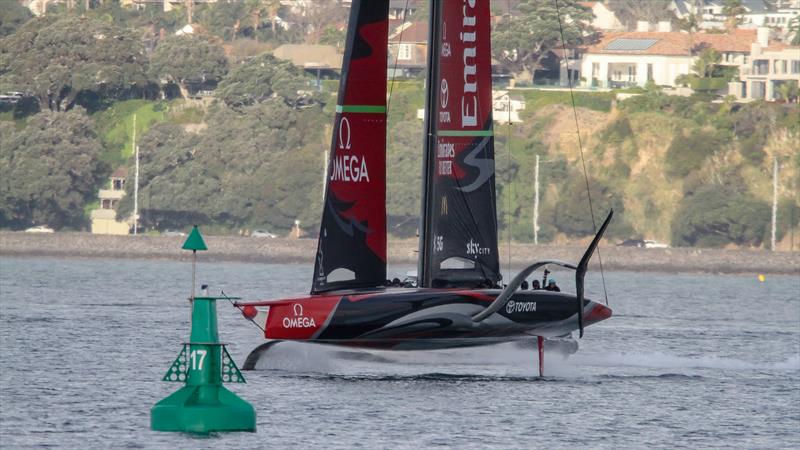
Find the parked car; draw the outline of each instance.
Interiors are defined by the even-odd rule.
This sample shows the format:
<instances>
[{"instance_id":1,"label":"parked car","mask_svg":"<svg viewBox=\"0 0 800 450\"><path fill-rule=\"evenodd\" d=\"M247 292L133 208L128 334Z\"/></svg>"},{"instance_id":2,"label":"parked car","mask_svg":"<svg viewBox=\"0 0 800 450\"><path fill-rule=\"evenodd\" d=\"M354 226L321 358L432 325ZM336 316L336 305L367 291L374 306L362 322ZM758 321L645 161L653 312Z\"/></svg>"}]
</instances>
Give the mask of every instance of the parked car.
<instances>
[{"instance_id":1,"label":"parked car","mask_svg":"<svg viewBox=\"0 0 800 450\"><path fill-rule=\"evenodd\" d=\"M659 242L652 240L644 240L644 247L647 248L669 248L669 245Z\"/></svg>"},{"instance_id":2,"label":"parked car","mask_svg":"<svg viewBox=\"0 0 800 450\"><path fill-rule=\"evenodd\" d=\"M174 230L165 230L160 234L163 236L180 236L178 237L186 236L186 233L180 231Z\"/></svg>"},{"instance_id":3,"label":"parked car","mask_svg":"<svg viewBox=\"0 0 800 450\"><path fill-rule=\"evenodd\" d=\"M645 246L645 241L642 239L626 239L617 246L624 247L637 247L641 248Z\"/></svg>"},{"instance_id":4,"label":"parked car","mask_svg":"<svg viewBox=\"0 0 800 450\"><path fill-rule=\"evenodd\" d=\"M46 226L41 225L39 226L31 227L24 230L27 233L53 233L54 231L53 229Z\"/></svg>"},{"instance_id":5,"label":"parked car","mask_svg":"<svg viewBox=\"0 0 800 450\"><path fill-rule=\"evenodd\" d=\"M618 246L625 247L650 248L669 248L668 244L661 243L654 240L642 239L628 239L618 244Z\"/></svg>"},{"instance_id":6,"label":"parked car","mask_svg":"<svg viewBox=\"0 0 800 450\"><path fill-rule=\"evenodd\" d=\"M255 230L251 233L251 237L264 238L277 238L277 235L276 235L265 230Z\"/></svg>"}]
</instances>

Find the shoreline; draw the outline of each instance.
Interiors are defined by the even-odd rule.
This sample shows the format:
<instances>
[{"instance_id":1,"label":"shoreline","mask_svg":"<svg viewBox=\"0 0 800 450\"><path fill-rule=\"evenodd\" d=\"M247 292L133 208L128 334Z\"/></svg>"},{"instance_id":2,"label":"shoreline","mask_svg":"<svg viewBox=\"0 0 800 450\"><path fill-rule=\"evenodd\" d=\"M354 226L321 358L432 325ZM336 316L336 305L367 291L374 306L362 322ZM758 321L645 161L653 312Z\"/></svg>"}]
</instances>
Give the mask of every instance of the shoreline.
<instances>
[{"instance_id":1,"label":"shoreline","mask_svg":"<svg viewBox=\"0 0 800 450\"><path fill-rule=\"evenodd\" d=\"M772 252L764 250L736 250L701 248L648 249L628 247L617 247L604 242L599 248L604 270L682 273L690 272L731 274L754 273L799 275L800 271L800 252ZM180 249L185 237L147 236L113 236L74 232L39 234L19 232L0 232L0 257L56 257L189 260L191 253ZM316 250L316 239L260 238L204 235L209 250L202 255L205 261L227 261L261 263L313 263ZM552 259L578 262L586 247L575 245L540 245L513 243L511 247L511 266L518 269L537 260ZM417 239L401 240L389 240L387 251L390 264L417 264ZM508 261L507 246L500 246L500 265L505 267ZM589 266L594 270L600 268L596 254Z\"/></svg>"}]
</instances>

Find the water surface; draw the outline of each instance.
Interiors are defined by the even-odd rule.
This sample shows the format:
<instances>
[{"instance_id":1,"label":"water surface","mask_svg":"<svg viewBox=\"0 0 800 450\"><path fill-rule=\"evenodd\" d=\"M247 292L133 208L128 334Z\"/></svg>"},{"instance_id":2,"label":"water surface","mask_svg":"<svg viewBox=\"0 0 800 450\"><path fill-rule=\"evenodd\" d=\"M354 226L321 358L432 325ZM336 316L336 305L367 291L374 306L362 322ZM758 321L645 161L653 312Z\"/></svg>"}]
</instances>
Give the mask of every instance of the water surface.
<instances>
[{"instance_id":1,"label":"water surface","mask_svg":"<svg viewBox=\"0 0 800 450\"><path fill-rule=\"evenodd\" d=\"M255 371L245 372L248 384L228 386L256 406L259 432L199 436L149 431L149 408L180 385L159 381L189 335L190 264L168 261L2 258L0 268L0 446L12 448L407 448L446 446L461 448L795 448L800 447L800 277L774 276L760 284L755 276L737 276L606 273L606 284L614 318L588 328L579 353L565 361L548 354L545 379L538 379L535 350L509 345L452 351L344 353L336 349L291 343L276 347ZM311 282L311 266L200 262L197 281L212 285L212 290L256 300L305 293ZM219 303L220 334L240 366L249 351L261 342L257 328L244 321L233 307ZM589 292L593 298L604 298L599 275L590 273ZM569 274L558 273L559 283L569 288ZM393 275L401 276L409 268L401 267Z\"/></svg>"}]
</instances>

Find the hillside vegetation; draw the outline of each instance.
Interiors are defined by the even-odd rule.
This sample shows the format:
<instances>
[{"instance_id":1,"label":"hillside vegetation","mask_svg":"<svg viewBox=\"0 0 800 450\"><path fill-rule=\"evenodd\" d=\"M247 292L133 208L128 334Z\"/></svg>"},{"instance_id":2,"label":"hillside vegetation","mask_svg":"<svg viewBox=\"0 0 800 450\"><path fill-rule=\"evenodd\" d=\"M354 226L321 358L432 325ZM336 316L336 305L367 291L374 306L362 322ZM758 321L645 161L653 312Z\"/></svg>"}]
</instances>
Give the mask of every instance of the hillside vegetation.
<instances>
[{"instance_id":1,"label":"hillside vegetation","mask_svg":"<svg viewBox=\"0 0 800 450\"><path fill-rule=\"evenodd\" d=\"M310 235L316 235L321 213L326 150L330 147L337 81L316 82L308 73L260 51L291 37L255 24L245 32L232 27L241 23L228 4L200 9L201 22L217 33L155 39L154 26L177 26L177 19L169 14L151 16L110 7L108 14L51 16L18 22L0 41L0 91L28 91L17 104L0 106L0 227L16 229L44 223L57 229L88 229L88 212L97 202L97 192L116 168L128 167L128 194L133 190L133 117L140 154L139 211L144 228L162 230L200 224L217 233L237 233L244 229L266 228L285 234L297 219ZM673 97L653 85L626 100L617 102L615 92L575 92L576 114L569 91L521 89L510 92L526 101L521 124L495 126L498 220L503 239L533 242L534 168L537 154L540 159L539 242L586 241L594 229L589 198L597 221L612 207L618 214L607 234L611 239L648 238L678 246L763 247L770 238L773 161L780 163L777 239L789 240L798 222L797 182L800 171L800 117L797 104L712 102L705 96ZM390 234L400 237L414 236L418 224L423 123L416 116L425 99L421 80L391 80L388 120L387 192ZM118 217L127 217L133 210L131 194L119 206ZM218 40L226 33L232 34L227 45ZM254 45L244 46L242 32ZM262 50L244 56L245 48ZM580 141L574 124L577 113ZM227 10L232 16L212 15ZM342 36L327 33L334 42Z\"/></svg>"}]
</instances>

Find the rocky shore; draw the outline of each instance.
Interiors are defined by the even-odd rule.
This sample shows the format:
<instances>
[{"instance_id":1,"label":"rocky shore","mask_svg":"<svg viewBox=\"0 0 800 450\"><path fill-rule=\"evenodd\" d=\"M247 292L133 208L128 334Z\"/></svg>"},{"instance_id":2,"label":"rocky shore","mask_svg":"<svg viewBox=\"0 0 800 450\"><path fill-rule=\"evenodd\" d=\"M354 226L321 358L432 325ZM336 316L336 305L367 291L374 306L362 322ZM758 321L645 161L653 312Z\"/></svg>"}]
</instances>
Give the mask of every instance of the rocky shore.
<instances>
[{"instance_id":1,"label":"rocky shore","mask_svg":"<svg viewBox=\"0 0 800 450\"><path fill-rule=\"evenodd\" d=\"M649 249L618 247L605 243L600 248L604 269L612 270L683 272L800 274L800 252L772 252L760 250L697 249L691 248ZM88 258L188 259L190 253L179 250L185 238L158 236L108 236L77 233L36 234L17 232L0 232L0 257L25 256L71 257ZM227 236L205 236L209 251L203 254L204 260L273 263L312 263L316 249L316 239L276 239ZM585 249L581 246L567 246L511 244L511 266L519 267L539 259L557 259L577 262ZM415 264L417 260L417 240L391 240L388 245L388 257L391 264ZM502 264L506 264L508 247L501 244L500 253ZM596 256L591 263L597 268L598 260Z\"/></svg>"}]
</instances>

